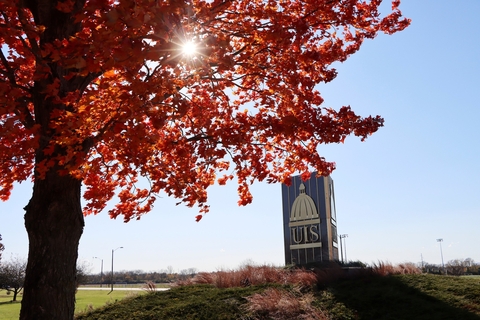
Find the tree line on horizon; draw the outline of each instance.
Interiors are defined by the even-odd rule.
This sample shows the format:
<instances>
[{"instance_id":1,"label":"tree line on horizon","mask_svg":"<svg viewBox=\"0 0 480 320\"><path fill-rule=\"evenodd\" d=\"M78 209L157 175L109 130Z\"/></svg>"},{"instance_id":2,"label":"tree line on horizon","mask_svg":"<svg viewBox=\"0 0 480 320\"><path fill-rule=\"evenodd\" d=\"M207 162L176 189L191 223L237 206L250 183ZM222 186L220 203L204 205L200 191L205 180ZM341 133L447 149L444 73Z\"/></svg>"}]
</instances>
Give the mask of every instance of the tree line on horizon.
<instances>
[{"instance_id":1,"label":"tree line on horizon","mask_svg":"<svg viewBox=\"0 0 480 320\"><path fill-rule=\"evenodd\" d=\"M150 282L159 283L173 283L180 280L184 280L192 277L201 272L194 268L183 269L176 272L170 266L166 269L157 271L129 270L125 270L115 271L113 277L113 282L130 284ZM467 275L480 275L480 262L476 262L470 258L464 259L451 259L444 265L448 275L456 276ZM111 273L103 273L103 283L101 273L90 273L85 276L85 284L111 284ZM423 273L438 274L444 274L442 265L431 264L425 262L413 264ZM346 267L369 268L371 265L358 261L350 261L347 263L336 262L339 266Z\"/></svg>"},{"instance_id":2,"label":"tree line on horizon","mask_svg":"<svg viewBox=\"0 0 480 320\"><path fill-rule=\"evenodd\" d=\"M177 281L182 280L195 276L199 271L195 268L182 269L177 272L172 269L167 268L167 269L156 271L151 271L147 272L142 270L125 270L115 271L113 274L113 283L125 283L132 284L149 282L160 283L173 283ZM85 284L111 284L112 280L111 271L103 274L99 273L87 274L85 278Z\"/></svg>"}]
</instances>

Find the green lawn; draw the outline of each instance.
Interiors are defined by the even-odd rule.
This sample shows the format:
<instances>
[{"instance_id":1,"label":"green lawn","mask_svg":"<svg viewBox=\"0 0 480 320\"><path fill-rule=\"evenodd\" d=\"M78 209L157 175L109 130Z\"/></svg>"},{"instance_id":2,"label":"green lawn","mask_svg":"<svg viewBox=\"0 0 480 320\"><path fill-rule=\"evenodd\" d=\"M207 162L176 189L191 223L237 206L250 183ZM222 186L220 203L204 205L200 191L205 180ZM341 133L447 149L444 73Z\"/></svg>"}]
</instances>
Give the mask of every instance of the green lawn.
<instances>
[{"instance_id":1,"label":"green lawn","mask_svg":"<svg viewBox=\"0 0 480 320\"><path fill-rule=\"evenodd\" d=\"M346 280L337 282L331 285L325 290L317 293L317 305L323 309L328 310L331 318L335 320L354 319L400 320L407 319L438 320L480 320L480 279L476 277L461 277L428 275L422 274L420 275L399 275L380 277L370 277Z\"/></svg>"},{"instance_id":2,"label":"green lawn","mask_svg":"<svg viewBox=\"0 0 480 320\"><path fill-rule=\"evenodd\" d=\"M0 319L5 320L13 320L13 319L17 320L19 317L20 305L20 301L14 302L10 302L12 299L12 294L8 295L6 291L4 290L0 290ZM21 295L17 295L17 300L21 300Z\"/></svg>"},{"instance_id":3,"label":"green lawn","mask_svg":"<svg viewBox=\"0 0 480 320\"><path fill-rule=\"evenodd\" d=\"M76 297L76 306L75 313L87 310L92 308L96 309L106 304L115 302L134 295L144 294L146 291L135 291L115 290L110 294L107 293L110 291L92 290L78 290ZM7 295L5 290L0 290L0 320L16 320L19 318L21 294L17 298L18 302L11 302L12 295Z\"/></svg>"},{"instance_id":4,"label":"green lawn","mask_svg":"<svg viewBox=\"0 0 480 320\"><path fill-rule=\"evenodd\" d=\"M100 319L117 320L156 320L160 319L177 320L233 320L242 319L243 313L241 306L246 302L245 297L250 296L255 293L261 292L267 287L263 286L254 286L243 288L233 288L221 289L208 285L194 285L196 286L175 287L168 291L158 292L148 294L144 294L133 299L126 299L99 309L93 312L78 317L77 320L96 320Z\"/></svg>"}]
</instances>

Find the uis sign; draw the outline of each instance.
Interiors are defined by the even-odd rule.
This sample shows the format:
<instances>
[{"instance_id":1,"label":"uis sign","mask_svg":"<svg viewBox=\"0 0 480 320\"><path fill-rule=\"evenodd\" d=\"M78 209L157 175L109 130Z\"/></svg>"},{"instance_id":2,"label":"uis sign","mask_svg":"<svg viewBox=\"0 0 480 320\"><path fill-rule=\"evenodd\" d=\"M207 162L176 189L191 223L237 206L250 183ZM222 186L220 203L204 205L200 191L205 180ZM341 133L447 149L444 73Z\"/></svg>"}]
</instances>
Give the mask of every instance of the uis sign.
<instances>
[{"instance_id":1,"label":"uis sign","mask_svg":"<svg viewBox=\"0 0 480 320\"><path fill-rule=\"evenodd\" d=\"M290 213L289 224L291 240L293 244L290 244L290 249L296 249L321 247L320 235L319 232L320 218L315 204L312 198L305 193L305 186L302 182L299 187L299 194L294 201Z\"/></svg>"},{"instance_id":2,"label":"uis sign","mask_svg":"<svg viewBox=\"0 0 480 320\"><path fill-rule=\"evenodd\" d=\"M338 260L337 229L336 224L335 203L333 181L330 177L316 177L316 173L313 173L308 181L302 181L299 175L292 178L292 182L290 186L282 185L283 212L285 253L285 262L287 265L292 264L304 264L317 262Z\"/></svg>"}]
</instances>

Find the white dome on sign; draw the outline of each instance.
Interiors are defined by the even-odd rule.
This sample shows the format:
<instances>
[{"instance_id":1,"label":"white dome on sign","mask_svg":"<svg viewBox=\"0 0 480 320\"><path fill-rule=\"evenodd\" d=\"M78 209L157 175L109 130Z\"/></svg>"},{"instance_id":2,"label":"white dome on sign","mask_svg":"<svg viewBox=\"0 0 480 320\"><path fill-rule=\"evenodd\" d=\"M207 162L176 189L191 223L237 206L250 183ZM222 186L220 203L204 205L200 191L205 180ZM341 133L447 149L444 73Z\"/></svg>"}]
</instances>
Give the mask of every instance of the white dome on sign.
<instances>
[{"instance_id":1,"label":"white dome on sign","mask_svg":"<svg viewBox=\"0 0 480 320\"><path fill-rule=\"evenodd\" d=\"M319 218L318 212L316 208L315 204L312 198L306 194L305 189L305 185L301 182L299 189L300 193L295 200L292 206L290 217L290 222L297 221L314 219Z\"/></svg>"}]
</instances>

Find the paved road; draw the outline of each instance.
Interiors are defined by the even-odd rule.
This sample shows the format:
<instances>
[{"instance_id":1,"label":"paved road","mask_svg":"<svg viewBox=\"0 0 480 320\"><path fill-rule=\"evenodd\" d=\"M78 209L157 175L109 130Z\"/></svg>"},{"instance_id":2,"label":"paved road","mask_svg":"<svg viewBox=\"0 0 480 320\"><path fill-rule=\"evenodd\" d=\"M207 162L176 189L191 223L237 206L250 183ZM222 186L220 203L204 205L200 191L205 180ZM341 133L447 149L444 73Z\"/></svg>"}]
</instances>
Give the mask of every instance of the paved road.
<instances>
[{"instance_id":1,"label":"paved road","mask_svg":"<svg viewBox=\"0 0 480 320\"><path fill-rule=\"evenodd\" d=\"M141 288L123 287L114 287L114 291L141 291L146 289ZM78 290L96 290L109 291L112 289L109 287L78 287ZM156 291L166 291L170 289L171 288L157 288Z\"/></svg>"}]
</instances>

